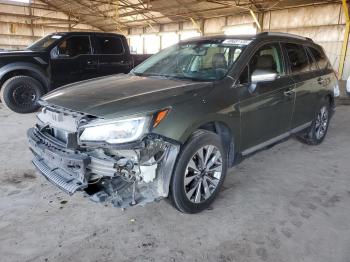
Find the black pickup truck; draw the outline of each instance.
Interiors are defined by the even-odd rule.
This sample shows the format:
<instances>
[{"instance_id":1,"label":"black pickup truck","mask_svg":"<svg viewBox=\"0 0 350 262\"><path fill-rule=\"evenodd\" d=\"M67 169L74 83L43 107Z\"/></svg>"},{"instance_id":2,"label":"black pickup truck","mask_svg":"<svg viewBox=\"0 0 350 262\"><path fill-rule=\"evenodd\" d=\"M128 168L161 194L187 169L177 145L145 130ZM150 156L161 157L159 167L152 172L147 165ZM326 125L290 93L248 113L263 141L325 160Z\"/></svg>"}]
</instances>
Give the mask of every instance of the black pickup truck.
<instances>
[{"instance_id":1,"label":"black pickup truck","mask_svg":"<svg viewBox=\"0 0 350 262\"><path fill-rule=\"evenodd\" d=\"M0 51L0 78L1 100L8 108L18 113L29 113L38 109L37 100L46 93L60 86L75 82L107 75L122 73L127 73L135 66L150 56L146 55L131 55L126 38L122 35L109 33L85 32L64 32L51 34L37 41L22 51Z\"/></svg>"}]
</instances>

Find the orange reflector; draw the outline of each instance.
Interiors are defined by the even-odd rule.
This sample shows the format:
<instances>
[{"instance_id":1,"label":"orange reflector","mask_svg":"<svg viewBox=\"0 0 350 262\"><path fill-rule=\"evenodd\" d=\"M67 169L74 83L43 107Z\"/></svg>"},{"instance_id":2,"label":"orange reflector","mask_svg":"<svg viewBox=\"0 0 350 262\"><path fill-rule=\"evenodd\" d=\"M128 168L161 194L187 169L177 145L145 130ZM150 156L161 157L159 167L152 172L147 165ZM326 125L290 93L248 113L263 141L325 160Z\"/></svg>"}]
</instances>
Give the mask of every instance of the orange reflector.
<instances>
[{"instance_id":1,"label":"orange reflector","mask_svg":"<svg viewBox=\"0 0 350 262\"><path fill-rule=\"evenodd\" d=\"M169 109L164 109L166 110L163 110L157 113L153 124L153 127L157 127L160 123L167 115L169 111Z\"/></svg>"}]
</instances>

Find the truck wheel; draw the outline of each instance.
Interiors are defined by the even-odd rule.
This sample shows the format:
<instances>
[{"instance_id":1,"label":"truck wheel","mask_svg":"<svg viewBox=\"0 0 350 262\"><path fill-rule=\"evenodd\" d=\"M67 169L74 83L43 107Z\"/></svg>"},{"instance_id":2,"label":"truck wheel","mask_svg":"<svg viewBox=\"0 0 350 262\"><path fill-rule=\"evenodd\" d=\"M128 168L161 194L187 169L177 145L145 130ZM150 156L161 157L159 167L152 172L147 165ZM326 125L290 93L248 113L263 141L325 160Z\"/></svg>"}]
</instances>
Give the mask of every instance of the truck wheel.
<instances>
[{"instance_id":1,"label":"truck wheel","mask_svg":"<svg viewBox=\"0 0 350 262\"><path fill-rule=\"evenodd\" d=\"M298 136L298 139L302 142L306 144L313 145L317 145L321 143L324 139L327 133L330 119L330 105L329 101L323 101L320 106L315 118L312 122L311 126L302 134Z\"/></svg>"},{"instance_id":2,"label":"truck wheel","mask_svg":"<svg viewBox=\"0 0 350 262\"><path fill-rule=\"evenodd\" d=\"M15 112L20 113L30 113L36 111L40 107L37 102L40 97L44 94L44 89L41 83L35 79L31 77L27 76L16 76L6 80L1 89L1 100L6 107Z\"/></svg>"},{"instance_id":3,"label":"truck wheel","mask_svg":"<svg viewBox=\"0 0 350 262\"><path fill-rule=\"evenodd\" d=\"M209 207L219 192L227 172L227 157L220 138L217 134L208 131L200 130L195 132L188 142L184 146L179 155L174 171L170 187L170 192L169 197L173 205L180 211L186 213L197 213Z\"/></svg>"}]
</instances>

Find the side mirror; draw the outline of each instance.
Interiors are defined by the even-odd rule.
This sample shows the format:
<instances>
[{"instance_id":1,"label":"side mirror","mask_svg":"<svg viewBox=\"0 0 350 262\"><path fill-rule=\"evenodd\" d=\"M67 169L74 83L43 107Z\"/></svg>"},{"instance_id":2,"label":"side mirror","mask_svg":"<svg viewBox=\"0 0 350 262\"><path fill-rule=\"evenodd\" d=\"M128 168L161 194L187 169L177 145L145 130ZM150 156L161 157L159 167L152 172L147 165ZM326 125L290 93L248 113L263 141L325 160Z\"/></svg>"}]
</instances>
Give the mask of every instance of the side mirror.
<instances>
[{"instance_id":1,"label":"side mirror","mask_svg":"<svg viewBox=\"0 0 350 262\"><path fill-rule=\"evenodd\" d=\"M57 58L59 55L59 51L57 46L55 47L50 51L50 55L51 59Z\"/></svg>"},{"instance_id":2,"label":"side mirror","mask_svg":"<svg viewBox=\"0 0 350 262\"><path fill-rule=\"evenodd\" d=\"M275 72L274 72L267 70L258 69L254 71L251 76L251 84L248 89L250 93L252 93L256 90L257 86L257 83L273 81L276 79L277 79L278 74Z\"/></svg>"},{"instance_id":3,"label":"side mirror","mask_svg":"<svg viewBox=\"0 0 350 262\"><path fill-rule=\"evenodd\" d=\"M66 58L70 56L66 54L60 54L60 52L58 46L54 47L50 52L50 55L51 59L60 58Z\"/></svg>"},{"instance_id":4,"label":"side mirror","mask_svg":"<svg viewBox=\"0 0 350 262\"><path fill-rule=\"evenodd\" d=\"M272 72L268 70L264 70L258 69L252 73L251 79L252 83L264 82L273 81L277 78L277 74L276 72Z\"/></svg>"}]
</instances>

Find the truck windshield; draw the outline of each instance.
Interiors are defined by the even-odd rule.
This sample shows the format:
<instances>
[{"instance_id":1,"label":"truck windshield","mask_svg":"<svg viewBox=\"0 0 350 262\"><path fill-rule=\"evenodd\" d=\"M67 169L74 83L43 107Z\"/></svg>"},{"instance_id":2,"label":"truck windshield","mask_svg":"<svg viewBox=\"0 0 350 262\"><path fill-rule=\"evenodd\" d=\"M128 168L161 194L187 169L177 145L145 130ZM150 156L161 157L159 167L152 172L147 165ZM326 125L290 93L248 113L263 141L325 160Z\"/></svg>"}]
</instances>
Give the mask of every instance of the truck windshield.
<instances>
[{"instance_id":1,"label":"truck windshield","mask_svg":"<svg viewBox=\"0 0 350 262\"><path fill-rule=\"evenodd\" d=\"M62 38L62 35L54 34L50 35L49 35L38 40L32 44L27 47L27 49L34 51L42 51L44 50L52 44L57 41L61 38Z\"/></svg>"},{"instance_id":2,"label":"truck windshield","mask_svg":"<svg viewBox=\"0 0 350 262\"><path fill-rule=\"evenodd\" d=\"M180 43L163 50L151 57L143 63L136 67L133 71L134 75L149 76L156 76L180 78L185 78L194 80L207 81L217 80L224 77L250 41L246 40L230 39L224 40L206 40L195 42Z\"/></svg>"}]
</instances>

